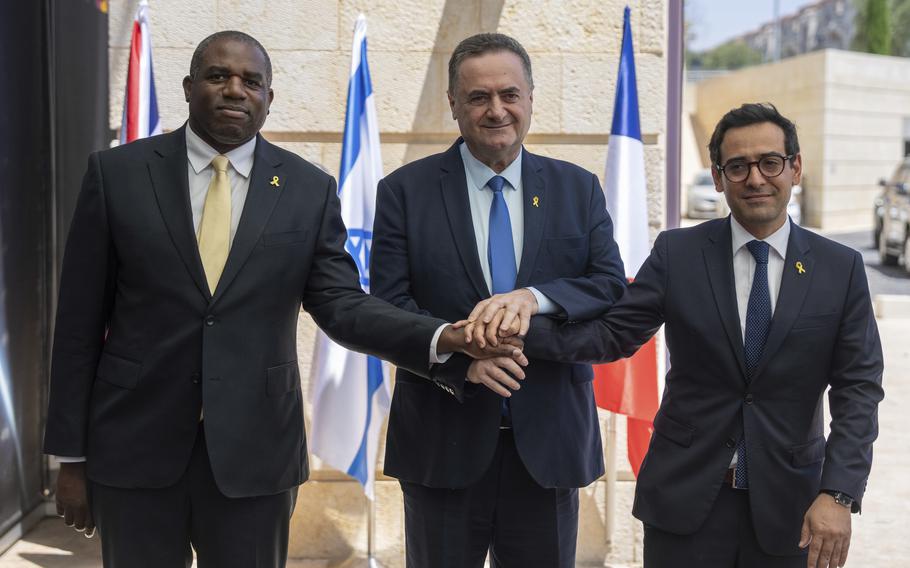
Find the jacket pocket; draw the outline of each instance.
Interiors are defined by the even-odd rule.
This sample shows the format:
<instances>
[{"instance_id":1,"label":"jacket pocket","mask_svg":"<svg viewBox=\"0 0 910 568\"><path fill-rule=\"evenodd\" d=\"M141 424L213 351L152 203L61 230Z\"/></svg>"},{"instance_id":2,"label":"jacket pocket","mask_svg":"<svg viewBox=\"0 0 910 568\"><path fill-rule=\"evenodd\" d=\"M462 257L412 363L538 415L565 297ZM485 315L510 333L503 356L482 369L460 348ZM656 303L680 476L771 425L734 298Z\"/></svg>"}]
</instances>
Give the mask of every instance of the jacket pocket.
<instances>
[{"instance_id":1,"label":"jacket pocket","mask_svg":"<svg viewBox=\"0 0 910 568\"><path fill-rule=\"evenodd\" d=\"M654 428L655 432L684 447L690 447L692 442L695 431L694 427L684 424L662 413L658 413L654 421Z\"/></svg>"},{"instance_id":2,"label":"jacket pocket","mask_svg":"<svg viewBox=\"0 0 910 568\"><path fill-rule=\"evenodd\" d=\"M300 385L299 368L296 360L288 363L272 367L267 369L267 383L266 387L268 396L279 396L299 389Z\"/></svg>"},{"instance_id":3,"label":"jacket pocket","mask_svg":"<svg viewBox=\"0 0 910 568\"><path fill-rule=\"evenodd\" d=\"M547 238L545 240L547 251L554 254L561 254L581 250L586 248L588 239L587 235L582 235L578 236Z\"/></svg>"},{"instance_id":4,"label":"jacket pocket","mask_svg":"<svg viewBox=\"0 0 910 568\"><path fill-rule=\"evenodd\" d=\"M798 467L805 466L822 461L825 455L826 441L824 437L818 437L812 441L792 447L790 450L791 454L791 462L793 466Z\"/></svg>"},{"instance_id":5,"label":"jacket pocket","mask_svg":"<svg viewBox=\"0 0 910 568\"><path fill-rule=\"evenodd\" d=\"M835 312L830 313L800 315L794 323L791 329L793 330L808 329L831 326L837 324L839 314Z\"/></svg>"},{"instance_id":6,"label":"jacket pocket","mask_svg":"<svg viewBox=\"0 0 910 568\"><path fill-rule=\"evenodd\" d=\"M291 244L305 241L309 231L305 230L270 233L263 233L261 237L262 244L267 247L272 246L278 246Z\"/></svg>"},{"instance_id":7,"label":"jacket pocket","mask_svg":"<svg viewBox=\"0 0 910 568\"><path fill-rule=\"evenodd\" d=\"M100 359L96 374L98 378L108 383L127 389L135 389L139 380L141 368L141 363L130 360L103 351Z\"/></svg>"},{"instance_id":8,"label":"jacket pocket","mask_svg":"<svg viewBox=\"0 0 910 568\"><path fill-rule=\"evenodd\" d=\"M593 369L590 365L576 364L572 364L572 373L571 378L572 382L577 384L586 383L592 381L594 377Z\"/></svg>"}]
</instances>

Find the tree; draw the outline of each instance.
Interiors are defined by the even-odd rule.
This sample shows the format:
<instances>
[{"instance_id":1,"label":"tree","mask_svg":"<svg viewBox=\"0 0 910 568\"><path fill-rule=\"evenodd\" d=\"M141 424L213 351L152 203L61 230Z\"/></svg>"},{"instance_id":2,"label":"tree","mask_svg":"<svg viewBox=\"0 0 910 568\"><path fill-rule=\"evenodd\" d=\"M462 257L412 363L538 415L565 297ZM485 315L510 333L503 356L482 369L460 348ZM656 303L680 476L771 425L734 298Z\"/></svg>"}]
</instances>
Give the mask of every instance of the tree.
<instances>
[{"instance_id":1,"label":"tree","mask_svg":"<svg viewBox=\"0 0 910 568\"><path fill-rule=\"evenodd\" d=\"M887 55L891 54L891 29L889 0L856 0L858 4L856 20L856 34L854 40L854 49L871 53Z\"/></svg>"},{"instance_id":2,"label":"tree","mask_svg":"<svg viewBox=\"0 0 910 568\"><path fill-rule=\"evenodd\" d=\"M892 55L906 57L910 57L910 0L892 0L891 22L892 24L891 51Z\"/></svg>"},{"instance_id":3,"label":"tree","mask_svg":"<svg viewBox=\"0 0 910 568\"><path fill-rule=\"evenodd\" d=\"M732 70L762 63L763 59L762 54L742 41L731 41L723 44L715 48L700 54L701 69L717 69Z\"/></svg>"}]
</instances>

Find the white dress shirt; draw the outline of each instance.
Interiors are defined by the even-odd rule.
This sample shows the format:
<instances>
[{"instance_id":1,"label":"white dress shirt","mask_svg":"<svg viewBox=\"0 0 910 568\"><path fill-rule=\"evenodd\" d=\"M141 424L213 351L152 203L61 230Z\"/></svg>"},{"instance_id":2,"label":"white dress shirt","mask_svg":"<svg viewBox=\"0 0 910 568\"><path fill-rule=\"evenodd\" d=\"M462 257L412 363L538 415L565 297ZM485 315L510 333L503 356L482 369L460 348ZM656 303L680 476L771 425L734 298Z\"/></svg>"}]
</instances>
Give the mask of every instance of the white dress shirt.
<instances>
[{"instance_id":1,"label":"white dress shirt","mask_svg":"<svg viewBox=\"0 0 910 568\"><path fill-rule=\"evenodd\" d=\"M779 229L765 239L757 239L751 234L731 215L730 217L732 236L733 267L736 297L742 337L744 342L748 303L756 266L756 261L745 245L752 240L762 240L768 243L770 247L768 259L768 283L773 317L780 288L789 237L791 228L789 217ZM734 452L730 467L733 468L737 462L737 454Z\"/></svg>"}]
</instances>

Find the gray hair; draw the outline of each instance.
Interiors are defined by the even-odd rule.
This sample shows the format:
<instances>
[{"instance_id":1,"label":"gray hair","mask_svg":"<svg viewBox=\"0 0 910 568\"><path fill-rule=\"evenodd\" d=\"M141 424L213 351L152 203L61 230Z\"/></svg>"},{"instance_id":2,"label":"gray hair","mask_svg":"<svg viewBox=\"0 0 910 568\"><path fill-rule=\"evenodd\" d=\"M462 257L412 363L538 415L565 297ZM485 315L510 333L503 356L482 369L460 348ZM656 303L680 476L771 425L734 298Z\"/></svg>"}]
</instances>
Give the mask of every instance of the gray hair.
<instances>
[{"instance_id":1,"label":"gray hair","mask_svg":"<svg viewBox=\"0 0 910 568\"><path fill-rule=\"evenodd\" d=\"M533 81L531 63L528 53L518 41L507 35L496 33L480 33L462 40L452 53L448 66L448 94L454 94L459 66L467 58L480 56L487 53L506 51L512 52L520 58L528 85L533 91Z\"/></svg>"},{"instance_id":2,"label":"gray hair","mask_svg":"<svg viewBox=\"0 0 910 568\"><path fill-rule=\"evenodd\" d=\"M260 42L251 36L243 32L232 30L226 30L217 32L208 36L199 43L193 54L190 65L189 75L192 80L195 80L202 64L202 59L205 52L212 43L219 40L226 39L248 44L259 50L262 54L266 63L266 85L270 87L272 79L272 67L270 58L267 52Z\"/></svg>"}]
</instances>

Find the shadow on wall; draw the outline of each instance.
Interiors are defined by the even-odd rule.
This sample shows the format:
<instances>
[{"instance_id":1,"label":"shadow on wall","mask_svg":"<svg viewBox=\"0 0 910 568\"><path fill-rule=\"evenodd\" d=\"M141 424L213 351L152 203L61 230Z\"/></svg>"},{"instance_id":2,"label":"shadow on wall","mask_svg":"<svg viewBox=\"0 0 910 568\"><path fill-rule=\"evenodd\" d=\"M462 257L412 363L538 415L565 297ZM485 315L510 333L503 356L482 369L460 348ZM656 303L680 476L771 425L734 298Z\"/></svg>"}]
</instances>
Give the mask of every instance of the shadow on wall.
<instances>
[{"instance_id":1,"label":"shadow on wall","mask_svg":"<svg viewBox=\"0 0 910 568\"><path fill-rule=\"evenodd\" d=\"M404 162L406 164L440 150L438 133L452 132L451 140L456 137L454 124L447 110L441 113L441 109L447 109L446 90L448 78L447 64L452 51L459 41L471 35L482 32L492 32L497 30L505 0L485 0L474 2L473 10L465 11L465 2L461 0L446 0L437 30L432 52L429 57L420 97L410 132L415 135L408 143L405 151ZM423 133L431 136L421 137Z\"/></svg>"}]
</instances>

